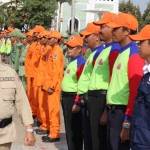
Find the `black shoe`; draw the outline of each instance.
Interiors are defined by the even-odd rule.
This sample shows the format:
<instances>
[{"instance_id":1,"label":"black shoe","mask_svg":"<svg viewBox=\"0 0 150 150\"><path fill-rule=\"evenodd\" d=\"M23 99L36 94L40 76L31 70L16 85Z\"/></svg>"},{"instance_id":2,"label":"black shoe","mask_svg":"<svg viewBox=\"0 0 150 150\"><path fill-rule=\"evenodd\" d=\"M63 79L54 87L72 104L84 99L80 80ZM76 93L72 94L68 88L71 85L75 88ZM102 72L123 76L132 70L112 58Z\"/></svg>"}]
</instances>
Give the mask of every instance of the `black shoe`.
<instances>
[{"instance_id":1,"label":"black shoe","mask_svg":"<svg viewBox=\"0 0 150 150\"><path fill-rule=\"evenodd\" d=\"M41 135L48 135L49 132L47 130L37 129L35 130L36 134Z\"/></svg>"},{"instance_id":2,"label":"black shoe","mask_svg":"<svg viewBox=\"0 0 150 150\"><path fill-rule=\"evenodd\" d=\"M36 117L35 119L34 117L34 121L33 126L34 128L38 128L41 124Z\"/></svg>"},{"instance_id":3,"label":"black shoe","mask_svg":"<svg viewBox=\"0 0 150 150\"><path fill-rule=\"evenodd\" d=\"M59 142L60 140L60 138L51 138L47 136L43 136L42 138L42 142L51 142L49 143L55 142Z\"/></svg>"}]
</instances>

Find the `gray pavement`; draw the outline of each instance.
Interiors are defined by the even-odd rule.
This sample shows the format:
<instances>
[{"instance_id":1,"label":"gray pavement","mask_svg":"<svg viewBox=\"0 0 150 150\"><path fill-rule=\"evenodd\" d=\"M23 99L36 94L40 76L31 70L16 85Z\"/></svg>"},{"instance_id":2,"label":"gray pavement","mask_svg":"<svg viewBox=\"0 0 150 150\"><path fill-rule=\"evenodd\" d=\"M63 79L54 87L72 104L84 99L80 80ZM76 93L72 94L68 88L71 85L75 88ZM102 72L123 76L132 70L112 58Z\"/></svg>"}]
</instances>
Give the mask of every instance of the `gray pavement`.
<instances>
[{"instance_id":1,"label":"gray pavement","mask_svg":"<svg viewBox=\"0 0 150 150\"><path fill-rule=\"evenodd\" d=\"M36 143L34 147L32 147L24 146L23 141L24 133L24 129L20 121L20 119L18 119L18 115L16 118L15 116L15 120L17 129L17 137L16 142L12 145L12 149L10 150L67 150L67 148L65 136L64 126L62 116L61 117L62 122L61 127L61 138L60 142L54 143L50 144L52 143L44 143L41 141L41 137L36 135Z\"/></svg>"}]
</instances>

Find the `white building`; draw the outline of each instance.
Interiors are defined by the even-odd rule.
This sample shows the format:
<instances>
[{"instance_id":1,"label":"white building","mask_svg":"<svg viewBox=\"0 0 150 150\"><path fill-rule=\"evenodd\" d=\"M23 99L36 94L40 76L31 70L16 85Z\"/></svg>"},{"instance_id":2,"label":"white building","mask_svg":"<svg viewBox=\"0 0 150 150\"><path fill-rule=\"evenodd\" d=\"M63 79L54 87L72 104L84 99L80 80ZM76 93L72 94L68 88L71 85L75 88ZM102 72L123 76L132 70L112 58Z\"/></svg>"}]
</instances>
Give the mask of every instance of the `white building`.
<instances>
[{"instance_id":1,"label":"white building","mask_svg":"<svg viewBox=\"0 0 150 150\"><path fill-rule=\"evenodd\" d=\"M119 8L119 0L75 0L74 14L75 18L75 31L77 32L84 28L88 22L94 21L95 20L99 18L99 16L100 12L104 11L108 11L115 12L117 13ZM71 25L71 5L70 5L67 3L63 3L62 5L61 12L60 30L65 36L69 31L70 33ZM59 18L58 16L57 21L59 22L58 18Z\"/></svg>"}]
</instances>

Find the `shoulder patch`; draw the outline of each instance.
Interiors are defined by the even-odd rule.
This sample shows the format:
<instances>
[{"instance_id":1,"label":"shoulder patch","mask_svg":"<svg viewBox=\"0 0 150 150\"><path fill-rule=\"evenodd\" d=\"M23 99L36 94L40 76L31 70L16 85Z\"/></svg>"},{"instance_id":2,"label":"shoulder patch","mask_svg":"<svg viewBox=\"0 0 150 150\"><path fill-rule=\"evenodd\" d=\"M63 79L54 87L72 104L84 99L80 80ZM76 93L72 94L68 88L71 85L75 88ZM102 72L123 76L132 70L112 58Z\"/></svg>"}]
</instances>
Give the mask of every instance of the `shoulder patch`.
<instances>
[{"instance_id":1,"label":"shoulder patch","mask_svg":"<svg viewBox=\"0 0 150 150\"><path fill-rule=\"evenodd\" d=\"M121 68L121 63L117 65L117 69L120 70Z\"/></svg>"},{"instance_id":2,"label":"shoulder patch","mask_svg":"<svg viewBox=\"0 0 150 150\"><path fill-rule=\"evenodd\" d=\"M66 72L68 75L70 73L70 69L67 69Z\"/></svg>"},{"instance_id":3,"label":"shoulder patch","mask_svg":"<svg viewBox=\"0 0 150 150\"><path fill-rule=\"evenodd\" d=\"M103 61L102 58L101 58L98 63L99 65L103 65Z\"/></svg>"}]
</instances>

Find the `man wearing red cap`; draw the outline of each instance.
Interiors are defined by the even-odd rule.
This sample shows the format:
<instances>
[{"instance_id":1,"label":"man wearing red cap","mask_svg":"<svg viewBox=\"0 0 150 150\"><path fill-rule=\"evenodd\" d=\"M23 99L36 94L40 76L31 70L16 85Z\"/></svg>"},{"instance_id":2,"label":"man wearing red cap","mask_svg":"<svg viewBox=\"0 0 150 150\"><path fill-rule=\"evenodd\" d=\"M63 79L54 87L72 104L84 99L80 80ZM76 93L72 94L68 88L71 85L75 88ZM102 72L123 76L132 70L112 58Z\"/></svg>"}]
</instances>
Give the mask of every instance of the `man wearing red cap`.
<instances>
[{"instance_id":1,"label":"man wearing red cap","mask_svg":"<svg viewBox=\"0 0 150 150\"><path fill-rule=\"evenodd\" d=\"M137 94L137 89L143 73L142 72L142 68L144 63L143 59L141 59L138 53L138 47L136 43L131 40L129 35L134 31L136 31L138 27L138 23L136 18L133 16L129 14L123 13L119 13L118 15L114 17L114 20L110 23L108 25L113 28L113 40L119 42L121 46L122 47L119 55L116 60L113 68L112 75L107 94L108 117L108 128L109 134L108 132L109 146L111 146L107 149L116 150L130 150L130 140L129 136L130 131L131 121L133 110L135 98Z\"/></svg>"}]
</instances>

